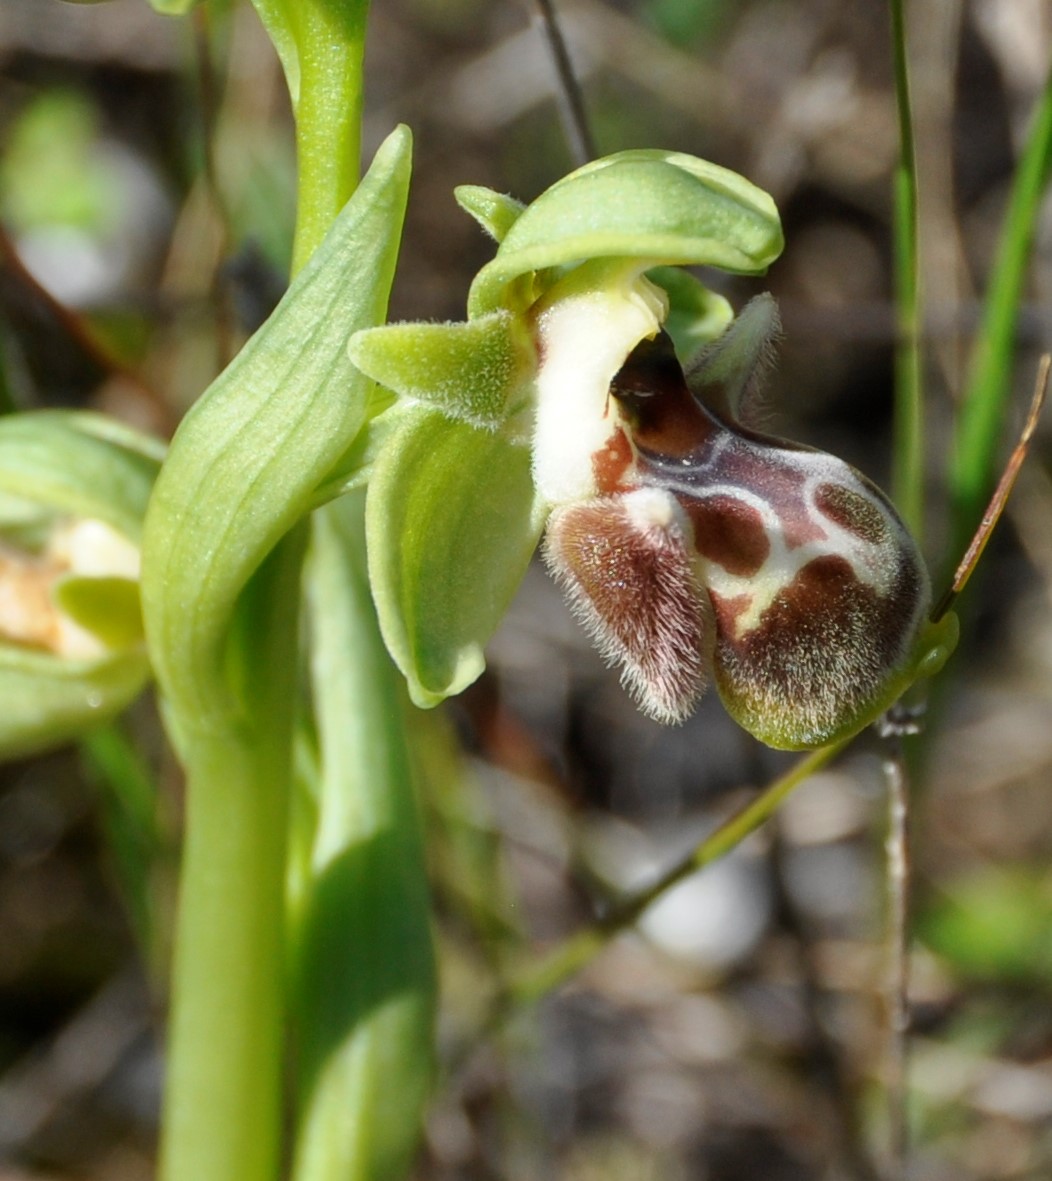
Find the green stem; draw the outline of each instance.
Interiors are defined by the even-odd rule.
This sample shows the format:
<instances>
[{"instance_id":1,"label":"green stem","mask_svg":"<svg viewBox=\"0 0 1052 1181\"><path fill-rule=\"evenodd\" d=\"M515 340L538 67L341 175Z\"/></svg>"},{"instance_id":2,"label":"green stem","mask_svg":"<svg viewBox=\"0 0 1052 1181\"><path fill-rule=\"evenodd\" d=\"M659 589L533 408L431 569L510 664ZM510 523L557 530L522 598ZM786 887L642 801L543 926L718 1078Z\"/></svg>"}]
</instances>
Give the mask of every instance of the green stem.
<instances>
[{"instance_id":1,"label":"green stem","mask_svg":"<svg viewBox=\"0 0 1052 1181\"><path fill-rule=\"evenodd\" d=\"M919 540L923 527L924 423L920 349L921 309L918 257L918 213L916 164L909 83L905 21L905 0L891 0L892 35L901 156L894 175L894 278L897 336L895 359L895 400L893 497L908 527Z\"/></svg>"},{"instance_id":2,"label":"green stem","mask_svg":"<svg viewBox=\"0 0 1052 1181\"><path fill-rule=\"evenodd\" d=\"M293 719L296 707L299 592L307 526L299 524L266 557L238 599L225 638L225 669L231 693L221 716L204 719L184 709L173 710L172 723L188 777L187 825L173 984L173 1010L161 1167L163 1181L273 1181L282 1157L285 996L285 900ZM300 172L293 274L302 269L355 189L359 178L364 0L259 0L260 13L281 54L296 111ZM206 609L196 603L192 619L207 618Z\"/></svg>"},{"instance_id":3,"label":"green stem","mask_svg":"<svg viewBox=\"0 0 1052 1181\"><path fill-rule=\"evenodd\" d=\"M228 736L196 748L189 784L190 792L173 992L174 999L162 1176L173 1181L270 1178L276 1174L281 1116L279 1100L282 956L283 863L287 799L279 762L264 769L252 755L262 753L247 733L236 743Z\"/></svg>"},{"instance_id":4,"label":"green stem","mask_svg":"<svg viewBox=\"0 0 1052 1181\"><path fill-rule=\"evenodd\" d=\"M295 105L298 179L297 218L293 252L292 274L298 273L327 232L334 218L357 187L360 171L363 57L368 4L358 0L299 0L291 11L299 52L299 85Z\"/></svg>"},{"instance_id":5,"label":"green stem","mask_svg":"<svg viewBox=\"0 0 1052 1181\"><path fill-rule=\"evenodd\" d=\"M186 833L173 980L173 1011L160 1176L167 1181L267 1181L277 1175L280 1156L282 1049L284 994L284 919L288 792L299 575L305 530L299 527L276 548L253 580L238 608L239 640L255 637L242 672L253 694L244 723L180 736L188 778Z\"/></svg>"}]
</instances>

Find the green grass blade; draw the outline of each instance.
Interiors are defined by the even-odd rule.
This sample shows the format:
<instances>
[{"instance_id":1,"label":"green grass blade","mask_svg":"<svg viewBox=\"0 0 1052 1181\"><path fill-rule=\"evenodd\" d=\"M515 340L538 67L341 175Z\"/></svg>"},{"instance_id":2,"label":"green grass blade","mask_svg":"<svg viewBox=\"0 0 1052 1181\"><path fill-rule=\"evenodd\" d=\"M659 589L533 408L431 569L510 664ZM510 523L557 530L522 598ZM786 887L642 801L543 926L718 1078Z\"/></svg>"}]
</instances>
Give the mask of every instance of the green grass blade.
<instances>
[{"instance_id":1,"label":"green grass blade","mask_svg":"<svg viewBox=\"0 0 1052 1181\"><path fill-rule=\"evenodd\" d=\"M1007 399L1010 395L1017 321L1034 238L1037 219L1052 164L1052 77L1050 73L1015 177L979 331L972 356L969 379L963 397L948 481L951 499L953 545L949 557L954 563L979 519L994 480Z\"/></svg>"},{"instance_id":2,"label":"green grass blade","mask_svg":"<svg viewBox=\"0 0 1052 1181\"><path fill-rule=\"evenodd\" d=\"M893 497L907 525L919 540L923 528L924 424L920 350L921 312L918 249L917 175L908 69L904 0L891 0L892 34L901 155L894 175L894 278L896 321L894 451L892 482Z\"/></svg>"}]
</instances>

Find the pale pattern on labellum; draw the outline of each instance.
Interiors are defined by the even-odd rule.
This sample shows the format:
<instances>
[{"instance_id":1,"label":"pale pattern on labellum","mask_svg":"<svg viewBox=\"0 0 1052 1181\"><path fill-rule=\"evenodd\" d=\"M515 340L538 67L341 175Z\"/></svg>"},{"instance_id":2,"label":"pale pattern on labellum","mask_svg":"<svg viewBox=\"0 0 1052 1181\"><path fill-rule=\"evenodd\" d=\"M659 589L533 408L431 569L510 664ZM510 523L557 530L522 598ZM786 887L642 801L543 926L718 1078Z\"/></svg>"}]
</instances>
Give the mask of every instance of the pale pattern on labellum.
<instances>
[{"instance_id":1,"label":"pale pattern on labellum","mask_svg":"<svg viewBox=\"0 0 1052 1181\"><path fill-rule=\"evenodd\" d=\"M726 707L744 727L775 746L817 746L872 710L909 657L930 600L927 574L915 544L885 496L867 479L834 456L754 432L712 411L691 393L666 335L638 344L610 385L607 438L591 459L599 498L560 508L553 515L547 543L548 561L608 658L622 661L625 677L646 712L663 721L683 720L702 689L704 664L709 663ZM633 513L631 506L643 495L664 497L661 513Z\"/></svg>"}]
</instances>

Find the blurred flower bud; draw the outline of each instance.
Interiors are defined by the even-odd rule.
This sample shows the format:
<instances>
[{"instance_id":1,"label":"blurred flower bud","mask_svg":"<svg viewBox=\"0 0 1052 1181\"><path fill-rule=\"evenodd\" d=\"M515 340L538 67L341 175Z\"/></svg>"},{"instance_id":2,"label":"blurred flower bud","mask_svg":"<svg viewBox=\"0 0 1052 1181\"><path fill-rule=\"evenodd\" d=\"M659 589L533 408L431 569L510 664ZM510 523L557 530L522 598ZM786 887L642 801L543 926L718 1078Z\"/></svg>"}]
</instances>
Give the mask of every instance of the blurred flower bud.
<instances>
[{"instance_id":1,"label":"blurred flower bud","mask_svg":"<svg viewBox=\"0 0 1052 1181\"><path fill-rule=\"evenodd\" d=\"M159 445L125 427L94 415L47 412L0 418L0 696L6 704L0 719L0 757L13 757L65 741L122 710L144 686L149 670L143 637L138 588L139 561L138 542L146 500L162 456Z\"/></svg>"}]
</instances>

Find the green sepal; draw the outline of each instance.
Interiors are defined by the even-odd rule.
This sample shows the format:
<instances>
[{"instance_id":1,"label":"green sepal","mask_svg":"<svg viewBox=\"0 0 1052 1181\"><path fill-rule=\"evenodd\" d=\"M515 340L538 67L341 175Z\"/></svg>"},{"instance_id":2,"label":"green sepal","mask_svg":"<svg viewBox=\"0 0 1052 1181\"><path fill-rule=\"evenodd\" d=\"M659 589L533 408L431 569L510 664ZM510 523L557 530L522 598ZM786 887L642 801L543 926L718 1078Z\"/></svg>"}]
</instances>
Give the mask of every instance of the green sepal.
<instances>
[{"instance_id":1,"label":"green sepal","mask_svg":"<svg viewBox=\"0 0 1052 1181\"><path fill-rule=\"evenodd\" d=\"M356 329L382 321L394 270L409 181L411 138L407 128L399 128L379 147L371 168L306 267L299 273L275 312L190 411L176 435L149 507L143 553L143 605L151 651L162 687L179 709L205 728L242 707L227 664L229 631L238 600L256 570L285 534L314 506L316 493L351 445L367 414L372 384L349 363L345 342Z\"/></svg>"},{"instance_id":2,"label":"green sepal","mask_svg":"<svg viewBox=\"0 0 1052 1181\"><path fill-rule=\"evenodd\" d=\"M659 267L647 272L647 277L667 293L670 301L668 315L663 327L672 339L681 362L685 364L703 347L719 337L735 317L728 299L710 289L688 272L676 267Z\"/></svg>"},{"instance_id":3,"label":"green sepal","mask_svg":"<svg viewBox=\"0 0 1052 1181\"><path fill-rule=\"evenodd\" d=\"M777 210L770 196L735 173L686 154L656 150L635 150L619 153L591 163L563 178L530 204L508 230L494 259L477 274L468 299L469 318L536 298L536 289L521 289L520 280L551 268L564 268L585 260L615 257L639 260L650 265L712 265L733 273L761 274L782 250L783 238Z\"/></svg>"},{"instance_id":4,"label":"green sepal","mask_svg":"<svg viewBox=\"0 0 1052 1181\"><path fill-rule=\"evenodd\" d=\"M483 429L496 430L515 409L515 393L523 390L534 364L533 348L523 325L507 311L497 311L468 322L439 324L401 323L358 331L347 346L352 363L366 375L405 398L424 403L451 417Z\"/></svg>"},{"instance_id":5,"label":"green sepal","mask_svg":"<svg viewBox=\"0 0 1052 1181\"><path fill-rule=\"evenodd\" d=\"M117 577L89 577L73 575L59 579L51 594L58 608L75 623L91 633L110 649L125 648L143 641L143 627L138 582L132 579Z\"/></svg>"},{"instance_id":6,"label":"green sepal","mask_svg":"<svg viewBox=\"0 0 1052 1181\"><path fill-rule=\"evenodd\" d=\"M150 670L143 647L134 647L93 660L74 660L12 645L0 644L0 699L5 703L0 713L0 760L21 757L67 742L85 730L111 720L136 697L145 685Z\"/></svg>"},{"instance_id":7,"label":"green sepal","mask_svg":"<svg viewBox=\"0 0 1052 1181\"><path fill-rule=\"evenodd\" d=\"M429 708L473 682L484 669L483 650L517 589L540 535L544 515L533 494L529 451L501 437L421 407L406 417L375 465L369 487L366 516L371 586L387 648L406 678L414 703Z\"/></svg>"},{"instance_id":8,"label":"green sepal","mask_svg":"<svg viewBox=\"0 0 1052 1181\"><path fill-rule=\"evenodd\" d=\"M93 414L58 411L45 411L0 417L0 492L34 506L47 515L102 520L134 543L139 540L148 499L159 468L160 445L137 432Z\"/></svg>"},{"instance_id":9,"label":"green sepal","mask_svg":"<svg viewBox=\"0 0 1052 1181\"><path fill-rule=\"evenodd\" d=\"M483 186L461 185L454 188L454 196L459 206L477 221L480 226L498 243L502 241L526 207L523 203L508 195L502 194Z\"/></svg>"}]
</instances>

